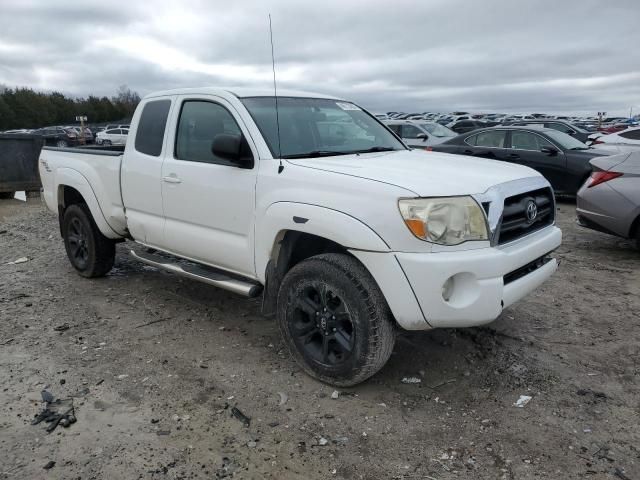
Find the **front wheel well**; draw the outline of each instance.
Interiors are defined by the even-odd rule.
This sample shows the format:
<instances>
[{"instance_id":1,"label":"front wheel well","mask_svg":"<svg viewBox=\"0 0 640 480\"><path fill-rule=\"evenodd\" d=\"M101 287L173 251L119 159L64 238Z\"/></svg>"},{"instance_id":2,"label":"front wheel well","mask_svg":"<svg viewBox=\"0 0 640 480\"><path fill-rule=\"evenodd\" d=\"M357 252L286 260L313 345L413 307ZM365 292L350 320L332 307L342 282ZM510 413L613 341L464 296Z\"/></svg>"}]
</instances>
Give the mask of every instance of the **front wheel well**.
<instances>
[{"instance_id":1,"label":"front wheel well","mask_svg":"<svg viewBox=\"0 0 640 480\"><path fill-rule=\"evenodd\" d=\"M307 233L290 231L286 232L281 243L281 253L282 251L282 244L291 243L290 254L287 263L285 273L301 261L316 255L327 253L341 253L348 254L347 249L335 242L322 237Z\"/></svg>"},{"instance_id":2,"label":"front wheel well","mask_svg":"<svg viewBox=\"0 0 640 480\"><path fill-rule=\"evenodd\" d=\"M266 278L262 310L264 315L273 316L276 311L277 296L280 284L288 271L303 260L317 255L329 253L340 253L350 255L347 249L338 243L320 236L298 231L285 231L280 233L276 239L272 253L266 269Z\"/></svg>"}]
</instances>

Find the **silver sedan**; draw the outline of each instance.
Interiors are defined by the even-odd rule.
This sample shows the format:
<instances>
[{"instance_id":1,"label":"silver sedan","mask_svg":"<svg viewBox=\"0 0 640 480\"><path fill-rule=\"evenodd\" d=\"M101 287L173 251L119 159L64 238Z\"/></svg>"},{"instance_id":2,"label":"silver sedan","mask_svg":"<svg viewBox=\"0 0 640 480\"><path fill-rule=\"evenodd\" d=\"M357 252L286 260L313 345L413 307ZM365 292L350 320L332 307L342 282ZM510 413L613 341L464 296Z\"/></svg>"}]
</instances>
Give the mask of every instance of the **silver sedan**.
<instances>
[{"instance_id":1,"label":"silver sedan","mask_svg":"<svg viewBox=\"0 0 640 480\"><path fill-rule=\"evenodd\" d=\"M593 168L593 173L577 193L577 215L579 224L585 227L625 238L634 239L640 250L640 152L636 152L616 154L611 156L594 158L590 162Z\"/></svg>"}]
</instances>

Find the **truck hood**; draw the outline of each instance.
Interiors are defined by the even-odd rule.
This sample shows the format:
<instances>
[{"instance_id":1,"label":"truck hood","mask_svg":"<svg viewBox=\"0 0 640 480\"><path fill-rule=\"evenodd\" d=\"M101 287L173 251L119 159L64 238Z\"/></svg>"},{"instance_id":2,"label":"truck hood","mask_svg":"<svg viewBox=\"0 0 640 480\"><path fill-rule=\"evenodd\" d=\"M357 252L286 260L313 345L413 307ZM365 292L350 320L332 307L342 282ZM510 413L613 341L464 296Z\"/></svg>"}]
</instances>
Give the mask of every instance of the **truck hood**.
<instances>
[{"instance_id":1,"label":"truck hood","mask_svg":"<svg viewBox=\"0 0 640 480\"><path fill-rule=\"evenodd\" d=\"M297 166L359 177L397 186L413 192L417 196L438 196L465 195L483 193L492 186L502 183L529 177L540 177L539 173L527 167L494 160L422 150L399 151L317 158L288 160L289 163Z\"/></svg>"}]
</instances>

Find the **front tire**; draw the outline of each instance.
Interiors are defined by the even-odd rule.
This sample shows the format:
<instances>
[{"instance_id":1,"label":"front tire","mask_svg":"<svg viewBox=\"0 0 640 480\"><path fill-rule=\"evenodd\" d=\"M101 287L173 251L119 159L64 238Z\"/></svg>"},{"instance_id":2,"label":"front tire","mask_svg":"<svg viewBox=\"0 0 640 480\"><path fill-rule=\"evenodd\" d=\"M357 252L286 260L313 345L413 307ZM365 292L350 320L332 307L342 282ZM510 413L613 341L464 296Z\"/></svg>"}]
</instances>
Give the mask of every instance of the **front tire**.
<instances>
[{"instance_id":1,"label":"front tire","mask_svg":"<svg viewBox=\"0 0 640 480\"><path fill-rule=\"evenodd\" d=\"M363 265L354 258L344 254L322 254L307 259L294 266L283 279L278 295L278 323L287 347L295 360L306 373L323 382L340 387L351 386L362 382L378 372L385 364L391 355L395 341L395 331L393 318L387 303L373 278Z\"/></svg>"},{"instance_id":2,"label":"front tire","mask_svg":"<svg viewBox=\"0 0 640 480\"><path fill-rule=\"evenodd\" d=\"M70 206L65 210L62 225L62 230L66 252L71 263L81 276L89 278L105 276L112 268L115 260L115 242L102 234L95 223L86 204L75 204Z\"/></svg>"},{"instance_id":3,"label":"front tire","mask_svg":"<svg viewBox=\"0 0 640 480\"><path fill-rule=\"evenodd\" d=\"M112 144L113 143L109 140L105 139L106 140L102 140L102 145L105 146L111 146Z\"/></svg>"},{"instance_id":4,"label":"front tire","mask_svg":"<svg viewBox=\"0 0 640 480\"><path fill-rule=\"evenodd\" d=\"M15 192L0 192L0 199L13 199L15 195Z\"/></svg>"},{"instance_id":5,"label":"front tire","mask_svg":"<svg viewBox=\"0 0 640 480\"><path fill-rule=\"evenodd\" d=\"M65 148L69 145L68 144L65 140L59 140L56 142L56 146L60 148Z\"/></svg>"}]
</instances>

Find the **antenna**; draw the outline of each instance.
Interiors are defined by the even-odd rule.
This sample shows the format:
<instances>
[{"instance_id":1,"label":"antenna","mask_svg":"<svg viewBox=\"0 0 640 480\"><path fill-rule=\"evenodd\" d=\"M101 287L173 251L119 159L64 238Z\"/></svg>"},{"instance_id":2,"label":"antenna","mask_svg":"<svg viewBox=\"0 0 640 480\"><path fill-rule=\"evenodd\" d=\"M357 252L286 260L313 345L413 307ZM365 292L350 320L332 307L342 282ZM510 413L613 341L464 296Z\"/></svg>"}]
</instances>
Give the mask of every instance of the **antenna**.
<instances>
[{"instance_id":1,"label":"antenna","mask_svg":"<svg viewBox=\"0 0 640 480\"><path fill-rule=\"evenodd\" d=\"M278 105L277 88L276 82L275 61L274 51L273 36L271 17L271 14L269 14L269 26L270 34L271 52L272 60L273 80L274 92L276 115L277 130L278 144L278 154L279 160L278 175L282 172L284 168L282 161L281 144L280 136L279 115Z\"/></svg>"}]
</instances>

